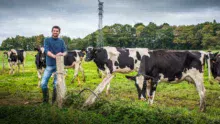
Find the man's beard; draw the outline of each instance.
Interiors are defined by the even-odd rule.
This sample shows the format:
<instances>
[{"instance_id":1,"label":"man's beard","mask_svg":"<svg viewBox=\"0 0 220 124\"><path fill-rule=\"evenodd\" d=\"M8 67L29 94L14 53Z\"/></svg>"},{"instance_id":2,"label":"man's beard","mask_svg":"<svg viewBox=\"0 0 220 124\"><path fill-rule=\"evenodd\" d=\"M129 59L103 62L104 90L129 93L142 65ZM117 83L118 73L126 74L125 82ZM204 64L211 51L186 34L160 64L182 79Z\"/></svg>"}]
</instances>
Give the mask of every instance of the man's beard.
<instances>
[{"instance_id":1,"label":"man's beard","mask_svg":"<svg viewBox=\"0 0 220 124\"><path fill-rule=\"evenodd\" d=\"M59 35L51 35L53 36L51 37L58 38Z\"/></svg>"}]
</instances>

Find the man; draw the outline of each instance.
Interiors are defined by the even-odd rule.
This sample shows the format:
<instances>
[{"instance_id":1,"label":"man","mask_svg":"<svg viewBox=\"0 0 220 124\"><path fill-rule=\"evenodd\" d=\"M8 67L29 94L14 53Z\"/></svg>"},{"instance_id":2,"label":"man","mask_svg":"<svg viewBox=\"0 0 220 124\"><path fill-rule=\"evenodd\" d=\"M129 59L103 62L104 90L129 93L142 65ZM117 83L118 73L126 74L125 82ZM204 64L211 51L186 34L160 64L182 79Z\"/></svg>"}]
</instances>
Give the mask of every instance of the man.
<instances>
[{"instance_id":1,"label":"man","mask_svg":"<svg viewBox=\"0 0 220 124\"><path fill-rule=\"evenodd\" d=\"M46 55L46 69L45 69L41 83L41 85L43 96L43 103L48 103L49 99L48 82L48 81L51 76L53 72L56 72L56 56L64 56L66 53L66 47L64 41L58 37L60 33L60 29L61 30L59 26L53 26L52 29L52 37L46 38L44 41L44 51ZM56 92L57 76L55 73L53 84L53 88L52 105L55 102L57 93Z\"/></svg>"}]
</instances>

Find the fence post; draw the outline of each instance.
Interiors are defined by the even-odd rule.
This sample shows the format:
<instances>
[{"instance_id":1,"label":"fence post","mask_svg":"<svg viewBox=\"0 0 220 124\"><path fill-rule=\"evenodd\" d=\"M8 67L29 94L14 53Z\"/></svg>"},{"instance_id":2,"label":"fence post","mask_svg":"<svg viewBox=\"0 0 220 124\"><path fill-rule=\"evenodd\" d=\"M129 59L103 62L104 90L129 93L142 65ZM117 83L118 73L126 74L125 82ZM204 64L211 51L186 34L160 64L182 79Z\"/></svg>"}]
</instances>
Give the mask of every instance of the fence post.
<instances>
[{"instance_id":1,"label":"fence post","mask_svg":"<svg viewBox=\"0 0 220 124\"><path fill-rule=\"evenodd\" d=\"M57 99L58 107L61 108L63 103L65 99L66 87L65 82L65 78L64 74L65 76L64 65L64 56L56 56L56 60L57 70L56 75L57 73L57 89L56 87L57 91Z\"/></svg>"}]
</instances>

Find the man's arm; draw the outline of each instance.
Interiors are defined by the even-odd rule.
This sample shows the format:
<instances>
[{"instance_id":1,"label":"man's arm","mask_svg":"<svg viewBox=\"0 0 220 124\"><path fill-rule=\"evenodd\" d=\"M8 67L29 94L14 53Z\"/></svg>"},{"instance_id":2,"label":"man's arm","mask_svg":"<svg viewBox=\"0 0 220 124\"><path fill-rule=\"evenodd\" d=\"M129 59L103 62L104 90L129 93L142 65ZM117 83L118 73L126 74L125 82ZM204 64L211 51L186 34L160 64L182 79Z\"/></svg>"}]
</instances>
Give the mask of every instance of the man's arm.
<instances>
[{"instance_id":1,"label":"man's arm","mask_svg":"<svg viewBox=\"0 0 220 124\"><path fill-rule=\"evenodd\" d=\"M45 38L44 43L44 52L50 57L55 59L57 57L51 52L50 51L48 42Z\"/></svg>"},{"instance_id":2,"label":"man's arm","mask_svg":"<svg viewBox=\"0 0 220 124\"><path fill-rule=\"evenodd\" d=\"M55 59L56 57L56 55L55 55L49 51L47 53L48 56Z\"/></svg>"}]
</instances>

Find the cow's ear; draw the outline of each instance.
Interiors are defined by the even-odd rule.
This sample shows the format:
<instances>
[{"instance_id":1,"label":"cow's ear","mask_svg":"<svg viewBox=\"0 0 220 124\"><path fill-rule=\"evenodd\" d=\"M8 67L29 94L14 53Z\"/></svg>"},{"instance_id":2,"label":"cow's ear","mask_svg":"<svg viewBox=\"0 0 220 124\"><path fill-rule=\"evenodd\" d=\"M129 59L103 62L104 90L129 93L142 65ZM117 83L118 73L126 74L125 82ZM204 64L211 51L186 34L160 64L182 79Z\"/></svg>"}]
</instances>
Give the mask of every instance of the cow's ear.
<instances>
[{"instance_id":1,"label":"cow's ear","mask_svg":"<svg viewBox=\"0 0 220 124\"><path fill-rule=\"evenodd\" d=\"M2 53L5 54L9 54L6 52Z\"/></svg>"},{"instance_id":2,"label":"cow's ear","mask_svg":"<svg viewBox=\"0 0 220 124\"><path fill-rule=\"evenodd\" d=\"M131 80L135 81L136 80L136 76L126 76L128 75L124 76L129 80Z\"/></svg>"},{"instance_id":3,"label":"cow's ear","mask_svg":"<svg viewBox=\"0 0 220 124\"><path fill-rule=\"evenodd\" d=\"M81 49L82 53L83 52L87 50L84 48Z\"/></svg>"},{"instance_id":4,"label":"cow's ear","mask_svg":"<svg viewBox=\"0 0 220 124\"><path fill-rule=\"evenodd\" d=\"M81 53L86 54L86 49L84 47L82 50L81 48Z\"/></svg>"}]
</instances>

